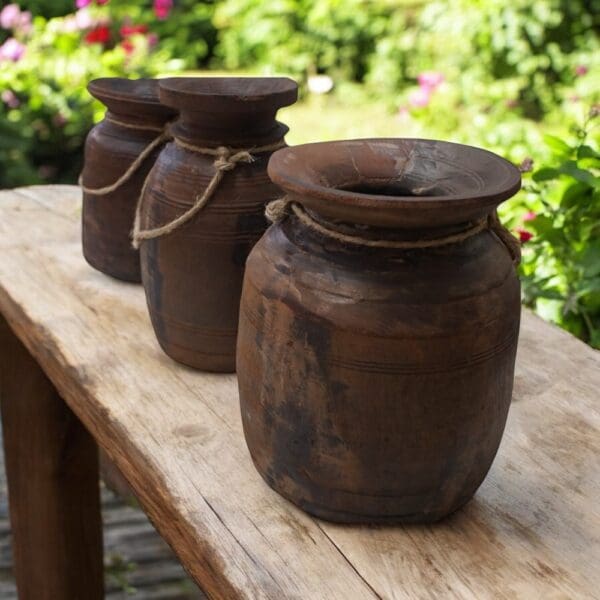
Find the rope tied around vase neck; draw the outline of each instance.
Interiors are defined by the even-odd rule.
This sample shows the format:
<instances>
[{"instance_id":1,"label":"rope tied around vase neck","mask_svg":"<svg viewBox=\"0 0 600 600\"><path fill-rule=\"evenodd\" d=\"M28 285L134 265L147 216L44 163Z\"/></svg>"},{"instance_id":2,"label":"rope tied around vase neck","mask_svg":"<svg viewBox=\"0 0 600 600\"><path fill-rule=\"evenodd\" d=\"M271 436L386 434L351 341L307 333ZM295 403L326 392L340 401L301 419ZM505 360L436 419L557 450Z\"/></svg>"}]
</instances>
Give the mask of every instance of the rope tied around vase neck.
<instances>
[{"instance_id":1,"label":"rope tied around vase neck","mask_svg":"<svg viewBox=\"0 0 600 600\"><path fill-rule=\"evenodd\" d=\"M462 231L437 238L420 240L403 240L371 239L356 235L350 235L328 227L313 218L307 210L299 204L284 197L266 204L265 217L274 224L283 221L292 213L306 226L323 235L344 243L377 248L402 249L416 249L440 247L445 245L459 243L487 229L493 232L497 236L507 249L515 266L519 265L521 258L521 246L519 241L501 224L496 209L489 215L473 223L467 228Z\"/></svg>"},{"instance_id":2,"label":"rope tied around vase neck","mask_svg":"<svg viewBox=\"0 0 600 600\"><path fill-rule=\"evenodd\" d=\"M225 146L213 147L197 146L184 141L171 133L172 122L168 122L162 127L146 125L138 125L124 122L107 115L104 120L129 129L144 131L156 131L160 134L150 142L121 176L112 184L99 188L90 188L83 185L81 174L79 178L79 184L84 193L99 196L110 194L118 189L130 179L154 150L167 142L172 141L178 146L188 151L216 157L213 163L215 171L208 185L201 194L197 194L191 207L172 221L159 227L148 229L141 229L141 218L142 200L148 184L150 173L146 176L137 201L133 228L131 233L132 245L137 250L142 241L167 235L189 221L204 208L221 182L226 172L235 169L239 163L251 163L254 159L254 154L274 151L286 145L283 139L270 144L248 148L233 148Z\"/></svg>"},{"instance_id":3,"label":"rope tied around vase neck","mask_svg":"<svg viewBox=\"0 0 600 600\"><path fill-rule=\"evenodd\" d=\"M235 169L239 163L249 163L253 162L255 154L274 151L285 146L285 142L281 140L271 144L244 149L222 146L215 148L195 146L175 137L173 139L175 144L187 150L201 154L216 156L213 164L215 171L207 186L201 194L197 194L191 207L173 220L159 227L148 229L141 229L141 216L142 202L149 178L147 176L138 200L132 234L132 246L137 249L142 241L156 238L167 235L189 221L206 206L221 182L226 172Z\"/></svg>"},{"instance_id":4,"label":"rope tied around vase neck","mask_svg":"<svg viewBox=\"0 0 600 600\"><path fill-rule=\"evenodd\" d=\"M154 150L162 145L171 139L170 129L170 122L161 127L157 126L134 124L116 119L107 115L104 120L125 128L140 131L154 131L160 133L142 151L121 176L113 183L100 188L91 188L83 185L82 179L82 175L79 176L78 182L83 192L90 195L100 196L109 194L115 191L131 179L131 178Z\"/></svg>"}]
</instances>

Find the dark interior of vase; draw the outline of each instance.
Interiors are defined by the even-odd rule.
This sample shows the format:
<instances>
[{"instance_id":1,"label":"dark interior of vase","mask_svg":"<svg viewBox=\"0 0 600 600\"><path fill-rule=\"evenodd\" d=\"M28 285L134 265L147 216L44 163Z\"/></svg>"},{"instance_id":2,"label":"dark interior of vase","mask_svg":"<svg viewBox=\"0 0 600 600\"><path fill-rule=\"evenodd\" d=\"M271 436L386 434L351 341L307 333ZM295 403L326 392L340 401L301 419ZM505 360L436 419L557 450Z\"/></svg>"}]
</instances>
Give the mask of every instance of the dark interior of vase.
<instances>
[{"instance_id":1,"label":"dark interior of vase","mask_svg":"<svg viewBox=\"0 0 600 600\"><path fill-rule=\"evenodd\" d=\"M403 180L381 182L382 181L364 181L357 183L339 186L335 189L352 192L358 194L387 196L390 197L412 197L435 196L441 196L447 194L448 190L436 185L422 185L422 183L414 182L412 186L410 181L401 181Z\"/></svg>"}]
</instances>

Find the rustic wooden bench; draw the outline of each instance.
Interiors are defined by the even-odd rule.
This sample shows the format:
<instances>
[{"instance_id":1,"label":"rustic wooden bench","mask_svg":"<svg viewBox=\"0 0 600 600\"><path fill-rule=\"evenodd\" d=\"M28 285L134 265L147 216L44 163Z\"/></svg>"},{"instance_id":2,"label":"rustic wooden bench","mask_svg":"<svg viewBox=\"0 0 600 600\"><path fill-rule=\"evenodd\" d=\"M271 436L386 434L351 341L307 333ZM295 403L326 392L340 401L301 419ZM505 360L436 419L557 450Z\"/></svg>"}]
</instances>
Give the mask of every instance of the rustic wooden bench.
<instances>
[{"instance_id":1,"label":"rustic wooden bench","mask_svg":"<svg viewBox=\"0 0 600 600\"><path fill-rule=\"evenodd\" d=\"M600 595L600 413L600 353L524 310L513 402L504 439L490 473L472 502L452 517L434 526L360 527L339 526L308 517L268 488L253 467L242 434L235 377L196 372L174 363L159 350L148 319L142 287L115 281L91 269L82 258L80 244L80 193L74 186L29 187L0 193L0 281L2 409L17 578L21 599L94 600L103 596L101 534L98 492L97 446L103 448L126 477L150 518L198 584L214 598L328 599L399 598L588 598Z\"/></svg>"}]
</instances>

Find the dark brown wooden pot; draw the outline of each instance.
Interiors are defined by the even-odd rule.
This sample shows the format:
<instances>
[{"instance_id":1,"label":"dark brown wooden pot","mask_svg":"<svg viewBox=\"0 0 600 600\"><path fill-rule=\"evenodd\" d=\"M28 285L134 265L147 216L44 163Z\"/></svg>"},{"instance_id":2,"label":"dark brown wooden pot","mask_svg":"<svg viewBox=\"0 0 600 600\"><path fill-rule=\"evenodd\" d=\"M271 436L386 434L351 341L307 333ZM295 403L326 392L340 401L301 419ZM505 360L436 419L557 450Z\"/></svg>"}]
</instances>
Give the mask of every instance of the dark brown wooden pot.
<instances>
[{"instance_id":1,"label":"dark brown wooden pot","mask_svg":"<svg viewBox=\"0 0 600 600\"><path fill-rule=\"evenodd\" d=\"M264 216L265 204L282 193L269 179L266 171L268 160L274 149L262 152L260 148L280 146L288 128L274 119L280 107L292 104L297 99L297 84L288 78L180 78L161 84L160 96L163 103L180 111L180 118L171 129L175 141L165 146L153 168L142 204L141 229L156 228L169 223L186 212L206 190L216 173L215 156L201 151L203 147L215 151L220 147L250 150L253 162L240 162L227 171L204 207L189 221L170 233L142 242L141 251L143 282L152 323L160 345L169 356L184 364L207 371L230 372L235 371L235 352L239 305L245 263L248 253L268 226Z\"/></svg>"},{"instance_id":2,"label":"dark brown wooden pot","mask_svg":"<svg viewBox=\"0 0 600 600\"><path fill-rule=\"evenodd\" d=\"M166 122L172 119L176 114L172 109L161 105L158 96L158 81L145 79L131 80L120 78L103 78L92 81L88 86L89 93L108 107L105 119L90 131L85 144L85 159L81 182L84 188L96 190L110 186L121 177L150 143L159 136ZM118 279L135 282L141 282L139 251L132 249L130 236L137 201L146 177L161 148L157 147L124 183L113 191L106 193L83 193L82 228L83 253L86 260L94 268Z\"/></svg>"},{"instance_id":3,"label":"dark brown wooden pot","mask_svg":"<svg viewBox=\"0 0 600 600\"><path fill-rule=\"evenodd\" d=\"M445 517L469 500L482 482L498 449L510 405L520 314L520 288L510 248L488 227L486 217L520 188L520 173L510 163L491 153L471 147L437 141L384 139L311 144L278 151L271 159L268 173L297 206L288 217L271 227L248 257L241 304L237 359L242 419L247 443L258 471L274 489L313 515L339 522L429 522Z\"/></svg>"}]
</instances>

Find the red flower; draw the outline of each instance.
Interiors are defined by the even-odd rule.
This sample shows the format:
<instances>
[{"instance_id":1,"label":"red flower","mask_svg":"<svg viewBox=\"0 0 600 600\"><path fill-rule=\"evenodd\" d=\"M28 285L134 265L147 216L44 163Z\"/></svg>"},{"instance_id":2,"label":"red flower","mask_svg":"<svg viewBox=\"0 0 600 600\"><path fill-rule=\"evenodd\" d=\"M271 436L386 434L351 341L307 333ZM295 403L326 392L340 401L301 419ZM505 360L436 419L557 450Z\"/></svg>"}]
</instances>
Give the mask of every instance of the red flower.
<instances>
[{"instance_id":1,"label":"red flower","mask_svg":"<svg viewBox=\"0 0 600 600\"><path fill-rule=\"evenodd\" d=\"M148 31L148 27L142 24L138 25L132 25L126 24L128 25L122 25L120 32L121 36L125 38L133 35L140 34L146 34Z\"/></svg>"},{"instance_id":2,"label":"red flower","mask_svg":"<svg viewBox=\"0 0 600 600\"><path fill-rule=\"evenodd\" d=\"M89 44L95 43L106 44L110 39L110 30L107 26L103 25L99 25L93 29L88 32L85 36L85 42Z\"/></svg>"},{"instance_id":3,"label":"red flower","mask_svg":"<svg viewBox=\"0 0 600 600\"><path fill-rule=\"evenodd\" d=\"M122 47L126 55L130 55L134 52L135 48L135 47L134 43L130 40L126 39L121 43L121 47Z\"/></svg>"},{"instance_id":4,"label":"red flower","mask_svg":"<svg viewBox=\"0 0 600 600\"><path fill-rule=\"evenodd\" d=\"M100 5L104 5L108 4L109 0L96 0L96 4L102 6Z\"/></svg>"},{"instance_id":5,"label":"red flower","mask_svg":"<svg viewBox=\"0 0 600 600\"><path fill-rule=\"evenodd\" d=\"M521 228L517 228L516 232L517 231L519 239L522 244L526 243L532 239L534 235L530 232L526 230Z\"/></svg>"}]
</instances>

